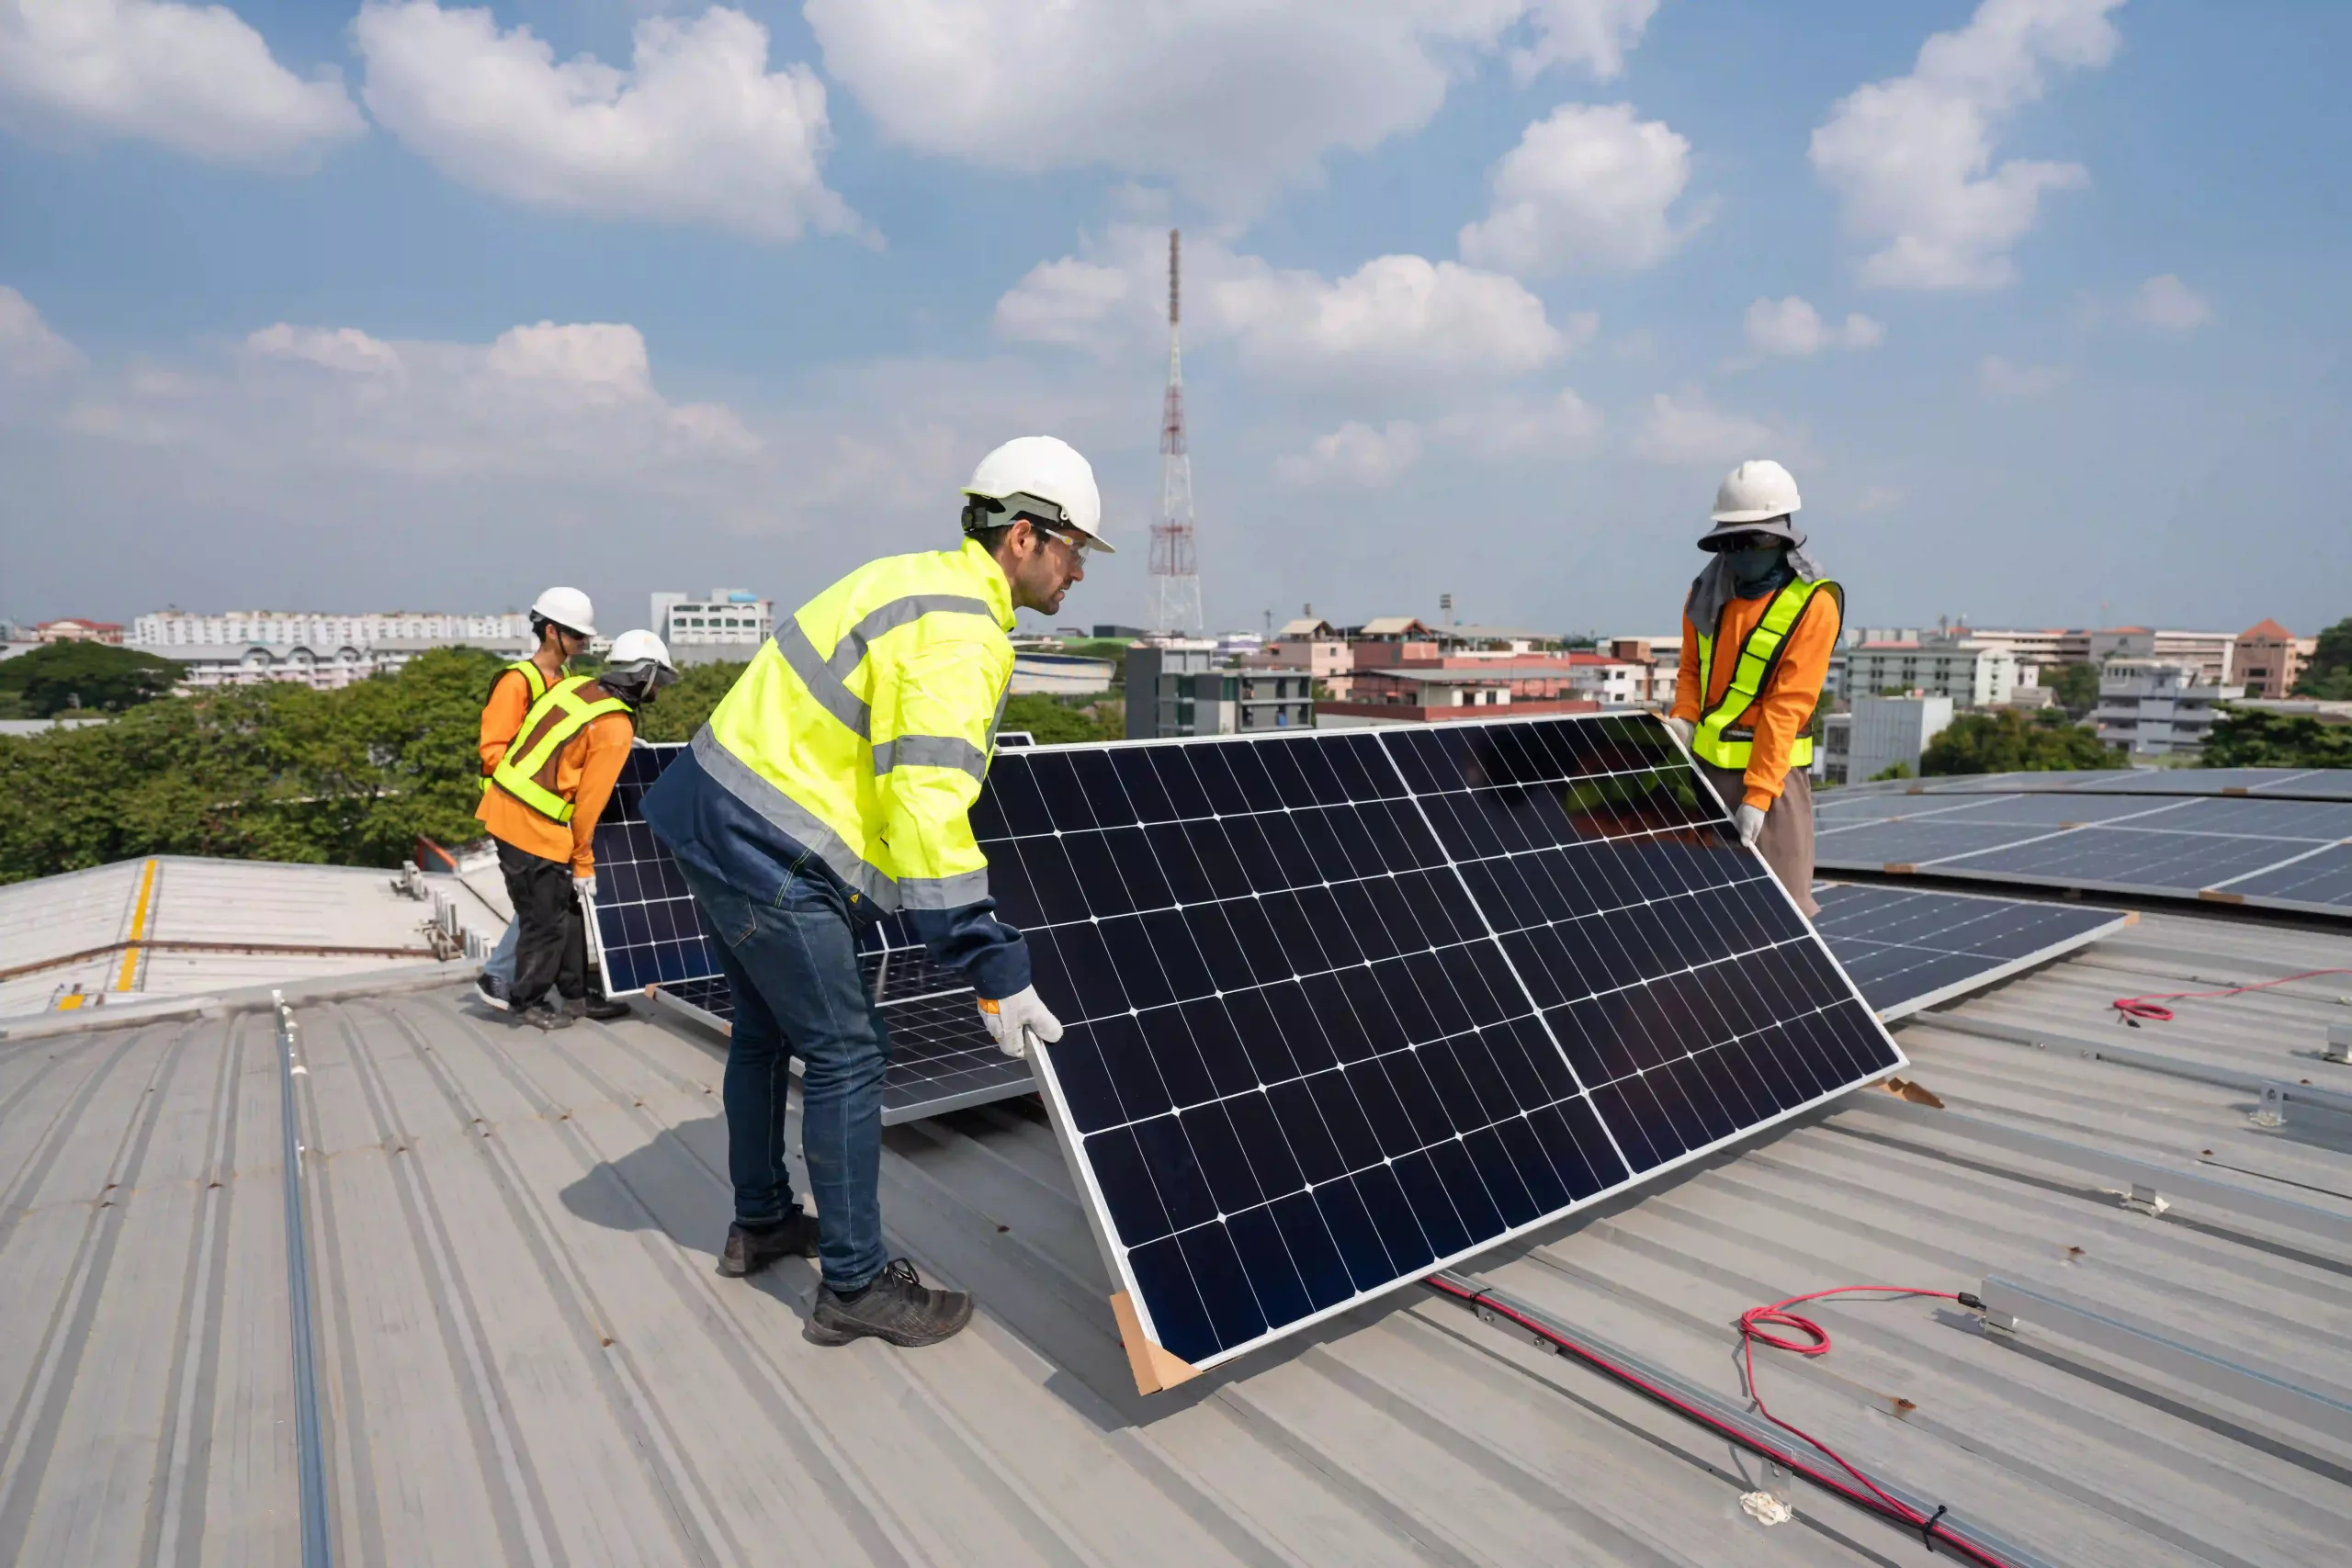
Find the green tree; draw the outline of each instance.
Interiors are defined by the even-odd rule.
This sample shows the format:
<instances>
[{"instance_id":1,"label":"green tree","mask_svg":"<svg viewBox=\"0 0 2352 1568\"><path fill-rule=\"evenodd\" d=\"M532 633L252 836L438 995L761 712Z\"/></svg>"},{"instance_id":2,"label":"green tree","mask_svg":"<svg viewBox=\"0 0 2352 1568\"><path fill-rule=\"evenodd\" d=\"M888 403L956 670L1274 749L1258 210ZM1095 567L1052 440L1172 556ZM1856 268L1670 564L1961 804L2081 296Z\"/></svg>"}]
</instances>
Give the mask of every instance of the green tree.
<instances>
[{"instance_id":1,"label":"green tree","mask_svg":"<svg viewBox=\"0 0 2352 1568\"><path fill-rule=\"evenodd\" d=\"M2352 700L2352 618L2344 619L2322 631L2317 637L2315 651L2299 679L2293 694L2324 700Z\"/></svg>"},{"instance_id":2,"label":"green tree","mask_svg":"<svg viewBox=\"0 0 2352 1568\"><path fill-rule=\"evenodd\" d=\"M2097 705L2098 695L2099 668L2090 662L2058 666L2044 682L2055 694L2055 705L2077 722L2090 713Z\"/></svg>"},{"instance_id":3,"label":"green tree","mask_svg":"<svg viewBox=\"0 0 2352 1568\"><path fill-rule=\"evenodd\" d=\"M1909 779L1913 776L1911 769L1907 763L1899 761L1871 775L1867 782L1882 782Z\"/></svg>"},{"instance_id":4,"label":"green tree","mask_svg":"<svg viewBox=\"0 0 2352 1568\"><path fill-rule=\"evenodd\" d=\"M2204 765L2217 767L2352 768L2352 726L2327 723L2312 716L2283 715L2257 710L2225 708L2216 720L2201 755Z\"/></svg>"},{"instance_id":5,"label":"green tree","mask_svg":"<svg viewBox=\"0 0 2352 1568\"><path fill-rule=\"evenodd\" d=\"M1039 744L1056 744L1122 739L1124 731L1090 708L1073 705L1045 694L1026 694L1012 696L1007 702L1001 728L1028 731Z\"/></svg>"},{"instance_id":6,"label":"green tree","mask_svg":"<svg viewBox=\"0 0 2352 1568\"><path fill-rule=\"evenodd\" d=\"M1962 713L1928 742L1921 761L1922 776L2022 771L2053 771L2120 766L2120 754L2102 744L2091 728L2069 724L2056 713L2042 713L2030 719L2019 710L2007 707L1993 713Z\"/></svg>"},{"instance_id":7,"label":"green tree","mask_svg":"<svg viewBox=\"0 0 2352 1568\"><path fill-rule=\"evenodd\" d=\"M44 646L0 663L0 699L8 699L33 717L48 717L74 709L120 711L168 695L185 671L181 663L133 649L93 642L62 642Z\"/></svg>"}]
</instances>

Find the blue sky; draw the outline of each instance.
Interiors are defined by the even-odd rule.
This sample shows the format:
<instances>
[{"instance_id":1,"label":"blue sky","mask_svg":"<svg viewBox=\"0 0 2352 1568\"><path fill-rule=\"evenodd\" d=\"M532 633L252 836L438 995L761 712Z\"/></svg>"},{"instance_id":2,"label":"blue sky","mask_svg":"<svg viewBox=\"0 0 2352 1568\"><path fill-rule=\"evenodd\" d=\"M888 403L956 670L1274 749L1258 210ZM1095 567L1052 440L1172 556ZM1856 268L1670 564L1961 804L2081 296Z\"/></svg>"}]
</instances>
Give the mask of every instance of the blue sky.
<instances>
[{"instance_id":1,"label":"blue sky","mask_svg":"<svg viewBox=\"0 0 2352 1568\"><path fill-rule=\"evenodd\" d=\"M235 0L225 15L143 0L0 1L0 615L125 617L153 607L507 607L569 579L633 625L650 590L743 583L795 604L865 557L946 542L963 473L996 440L1040 429L1065 434L1094 460L1124 551L1076 592L1065 619L1136 620L1156 479L1165 227L1187 231L1186 356L1205 599L1212 622L1409 612L1575 629L1669 628L1716 479L1743 457L1779 456L1799 474L1816 553L1863 624L2158 622L2236 628L2269 615L2305 633L2352 612L2338 474L2347 427L2347 115L2334 64L2352 44L2352 6L2055 0L1887 6L1660 0L1359 0L1355 3L892 0L658 6L609 1L345 6Z\"/></svg>"}]
</instances>

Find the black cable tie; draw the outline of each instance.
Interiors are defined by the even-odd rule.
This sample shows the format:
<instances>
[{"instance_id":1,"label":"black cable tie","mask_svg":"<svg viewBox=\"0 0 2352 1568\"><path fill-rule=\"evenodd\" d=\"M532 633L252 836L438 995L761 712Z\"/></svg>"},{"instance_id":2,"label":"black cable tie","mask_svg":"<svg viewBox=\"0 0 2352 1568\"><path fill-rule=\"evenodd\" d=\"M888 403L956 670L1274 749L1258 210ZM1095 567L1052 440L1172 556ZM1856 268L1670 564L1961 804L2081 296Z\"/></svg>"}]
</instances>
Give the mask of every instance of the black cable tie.
<instances>
[{"instance_id":1,"label":"black cable tie","mask_svg":"<svg viewBox=\"0 0 2352 1568\"><path fill-rule=\"evenodd\" d=\"M1933 1515L1920 1525L1923 1544L1932 1556L1933 1545L1932 1532L1940 1519L1949 1509L1949 1505L1939 1505Z\"/></svg>"}]
</instances>

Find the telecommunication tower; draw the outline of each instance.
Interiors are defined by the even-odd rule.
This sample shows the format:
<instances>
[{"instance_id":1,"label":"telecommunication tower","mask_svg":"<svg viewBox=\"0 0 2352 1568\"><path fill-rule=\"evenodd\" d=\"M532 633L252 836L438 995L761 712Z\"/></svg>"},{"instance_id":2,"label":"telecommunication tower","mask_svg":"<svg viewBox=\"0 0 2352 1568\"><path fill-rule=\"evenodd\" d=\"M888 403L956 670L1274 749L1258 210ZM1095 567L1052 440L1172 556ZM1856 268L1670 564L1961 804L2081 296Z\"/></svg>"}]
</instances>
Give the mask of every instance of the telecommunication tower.
<instances>
[{"instance_id":1,"label":"telecommunication tower","mask_svg":"<svg viewBox=\"0 0 2352 1568\"><path fill-rule=\"evenodd\" d=\"M1204 624L1197 563L1192 483L1184 418L1179 340L1181 253L1180 231L1170 231L1169 293L1170 357L1160 443L1162 460L1162 496L1159 517L1151 528L1149 625L1155 633L1164 635L1200 631Z\"/></svg>"}]
</instances>

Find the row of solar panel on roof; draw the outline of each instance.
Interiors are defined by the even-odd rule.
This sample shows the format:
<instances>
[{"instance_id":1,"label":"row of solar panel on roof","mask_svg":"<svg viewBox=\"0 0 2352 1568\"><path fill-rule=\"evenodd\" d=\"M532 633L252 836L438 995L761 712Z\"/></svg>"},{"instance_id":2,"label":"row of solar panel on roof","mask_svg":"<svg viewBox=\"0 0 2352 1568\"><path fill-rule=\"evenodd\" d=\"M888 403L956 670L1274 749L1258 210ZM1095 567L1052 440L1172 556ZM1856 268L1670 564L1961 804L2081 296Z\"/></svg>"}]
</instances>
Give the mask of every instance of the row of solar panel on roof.
<instances>
[{"instance_id":1,"label":"row of solar panel on roof","mask_svg":"<svg viewBox=\"0 0 2352 1568\"><path fill-rule=\"evenodd\" d=\"M2245 795L2258 798L2352 800L2352 770L2268 768L2152 769L2034 772L1936 777L1905 784L1854 787L1899 795L1942 795L1995 792L2053 792L2170 795Z\"/></svg>"},{"instance_id":2,"label":"row of solar panel on roof","mask_svg":"<svg viewBox=\"0 0 2352 1568\"><path fill-rule=\"evenodd\" d=\"M1112 1253L1153 1340L1190 1362L1217 1360L1892 1066L1901 1058L1656 721L1603 718L1479 724L1035 753L998 759L988 808L974 813L1001 905L1030 934L1042 993L1072 998L1064 1041L1043 1055L1040 1072Z\"/></svg>"},{"instance_id":3,"label":"row of solar panel on roof","mask_svg":"<svg viewBox=\"0 0 2352 1568\"><path fill-rule=\"evenodd\" d=\"M2352 879L2332 874L2340 859L2326 848L2352 835L2352 803L2245 798L2151 799L2004 795L1974 797L1872 797L1826 802L1818 816L1817 863L1824 870L1911 870L1946 875L2173 897L2199 896L2334 912L2352 908ZM2323 862L2299 876L2294 869L2308 860Z\"/></svg>"},{"instance_id":4,"label":"row of solar panel on roof","mask_svg":"<svg viewBox=\"0 0 2352 1568\"><path fill-rule=\"evenodd\" d=\"M1815 886L1820 911L1814 921L1835 955L1883 1021L1893 1021L2049 961L2123 928L2132 916L2073 903L2037 903L1895 886L1847 885Z\"/></svg>"}]
</instances>

